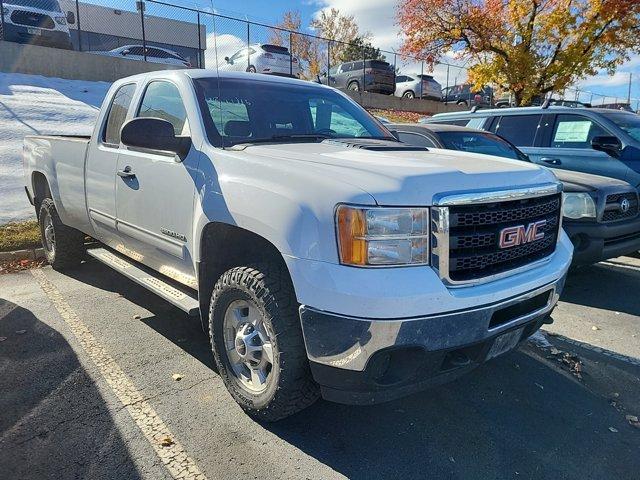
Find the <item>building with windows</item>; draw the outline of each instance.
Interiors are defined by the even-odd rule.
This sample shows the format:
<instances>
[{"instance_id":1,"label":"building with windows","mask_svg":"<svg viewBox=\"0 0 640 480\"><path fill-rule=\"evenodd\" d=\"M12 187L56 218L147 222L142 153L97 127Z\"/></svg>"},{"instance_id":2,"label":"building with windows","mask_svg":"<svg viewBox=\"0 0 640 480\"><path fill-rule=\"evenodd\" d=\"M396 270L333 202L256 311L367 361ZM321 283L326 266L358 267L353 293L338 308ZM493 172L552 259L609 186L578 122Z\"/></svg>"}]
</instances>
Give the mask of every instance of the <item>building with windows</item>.
<instances>
[{"instance_id":1,"label":"building with windows","mask_svg":"<svg viewBox=\"0 0 640 480\"><path fill-rule=\"evenodd\" d=\"M142 46L143 42L149 47L156 46L176 52L196 67L203 66L204 52L206 48L206 26L198 21L197 13L190 10L148 2L130 2L130 5L137 6L138 10L127 10L71 0L58 0L64 12L73 12L75 16L75 24L69 25L72 42L75 50L92 52L113 50L126 45ZM140 11L142 4L145 11L144 18Z\"/></svg>"}]
</instances>

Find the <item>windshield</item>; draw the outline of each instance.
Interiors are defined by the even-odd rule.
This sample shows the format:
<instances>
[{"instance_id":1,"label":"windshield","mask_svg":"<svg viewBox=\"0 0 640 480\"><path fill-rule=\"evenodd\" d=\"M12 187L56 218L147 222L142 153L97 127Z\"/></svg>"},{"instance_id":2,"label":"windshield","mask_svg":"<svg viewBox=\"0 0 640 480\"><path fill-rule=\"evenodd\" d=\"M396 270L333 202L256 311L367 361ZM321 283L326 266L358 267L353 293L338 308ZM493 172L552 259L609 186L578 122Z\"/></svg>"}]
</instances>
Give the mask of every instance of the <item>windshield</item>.
<instances>
[{"instance_id":1,"label":"windshield","mask_svg":"<svg viewBox=\"0 0 640 480\"><path fill-rule=\"evenodd\" d=\"M216 78L194 79L198 98L203 114L209 140L215 146L229 146L237 144L263 142L319 141L326 138L369 138L395 140L391 133L360 106L333 90L311 84L306 85L239 79L222 78L219 83Z\"/></svg>"},{"instance_id":2,"label":"windshield","mask_svg":"<svg viewBox=\"0 0 640 480\"><path fill-rule=\"evenodd\" d=\"M4 5L11 5L29 7L48 11L61 12L61 10L57 0L5 0Z\"/></svg>"},{"instance_id":3,"label":"windshield","mask_svg":"<svg viewBox=\"0 0 640 480\"><path fill-rule=\"evenodd\" d=\"M500 137L492 134L479 132L447 131L449 132L438 132L438 136L447 149L450 149L483 154L513 159L529 161L528 157L513 145Z\"/></svg>"},{"instance_id":4,"label":"windshield","mask_svg":"<svg viewBox=\"0 0 640 480\"><path fill-rule=\"evenodd\" d=\"M640 116L630 113L615 112L611 113L603 113L603 116L613 122L635 140L640 142Z\"/></svg>"}]
</instances>

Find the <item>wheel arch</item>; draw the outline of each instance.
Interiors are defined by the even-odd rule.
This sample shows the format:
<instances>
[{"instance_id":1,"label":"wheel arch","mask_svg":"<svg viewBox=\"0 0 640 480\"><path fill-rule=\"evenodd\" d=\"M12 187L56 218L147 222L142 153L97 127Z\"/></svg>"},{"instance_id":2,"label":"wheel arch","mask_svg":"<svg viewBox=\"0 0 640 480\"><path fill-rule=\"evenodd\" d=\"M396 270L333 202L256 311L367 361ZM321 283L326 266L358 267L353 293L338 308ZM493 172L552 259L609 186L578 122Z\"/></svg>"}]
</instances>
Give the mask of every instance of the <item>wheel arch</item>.
<instances>
[{"instance_id":1,"label":"wheel arch","mask_svg":"<svg viewBox=\"0 0 640 480\"><path fill-rule=\"evenodd\" d=\"M199 261L197 265L198 283L198 295L203 329L208 332L208 314L210 298L213 287L223 273L233 267L268 261L277 262L291 280L291 276L283 256L274 244L262 236L244 228L221 222L210 222L203 227L200 237L200 250Z\"/></svg>"},{"instance_id":2,"label":"wheel arch","mask_svg":"<svg viewBox=\"0 0 640 480\"><path fill-rule=\"evenodd\" d=\"M34 171L31 176L31 180L33 196L33 200L36 211L36 215L39 216L40 206L44 198L51 198L54 202L55 206L55 200L52 195L48 179L44 173L40 171Z\"/></svg>"}]
</instances>

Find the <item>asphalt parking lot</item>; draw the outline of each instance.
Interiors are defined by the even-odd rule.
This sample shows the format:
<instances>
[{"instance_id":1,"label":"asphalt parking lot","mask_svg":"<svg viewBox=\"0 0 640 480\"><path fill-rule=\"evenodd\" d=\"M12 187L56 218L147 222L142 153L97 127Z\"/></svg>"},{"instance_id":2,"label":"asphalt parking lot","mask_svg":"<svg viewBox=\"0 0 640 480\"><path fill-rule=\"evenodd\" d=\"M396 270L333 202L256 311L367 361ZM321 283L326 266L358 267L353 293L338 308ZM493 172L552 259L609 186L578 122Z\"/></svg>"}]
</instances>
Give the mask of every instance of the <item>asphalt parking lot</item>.
<instances>
[{"instance_id":1,"label":"asphalt parking lot","mask_svg":"<svg viewBox=\"0 0 640 480\"><path fill-rule=\"evenodd\" d=\"M0 477L15 479L307 478L312 479L354 478L551 479L640 479L640 429L631 425L626 416L640 413L640 259L624 257L579 270L570 276L564 296L545 334L455 382L393 402L371 407L351 407L320 401L307 410L276 424L259 424L247 417L229 396L214 369L207 342L198 322L97 262L88 262L79 269L64 275L47 268L0 276Z\"/></svg>"}]
</instances>

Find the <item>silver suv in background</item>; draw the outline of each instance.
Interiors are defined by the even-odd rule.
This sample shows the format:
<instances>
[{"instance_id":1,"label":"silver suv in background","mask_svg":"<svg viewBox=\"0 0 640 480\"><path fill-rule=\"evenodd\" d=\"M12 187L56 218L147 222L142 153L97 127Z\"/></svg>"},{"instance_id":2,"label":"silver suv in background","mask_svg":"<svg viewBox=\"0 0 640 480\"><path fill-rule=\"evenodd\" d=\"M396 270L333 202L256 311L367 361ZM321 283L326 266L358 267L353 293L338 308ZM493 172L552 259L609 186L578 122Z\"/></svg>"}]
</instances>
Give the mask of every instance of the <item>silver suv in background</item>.
<instances>
[{"instance_id":1,"label":"silver suv in background","mask_svg":"<svg viewBox=\"0 0 640 480\"><path fill-rule=\"evenodd\" d=\"M442 85L434 79L432 75L420 74L401 74L396 76L396 80L395 96L406 98L428 98L440 101L442 98Z\"/></svg>"},{"instance_id":2,"label":"silver suv in background","mask_svg":"<svg viewBox=\"0 0 640 480\"><path fill-rule=\"evenodd\" d=\"M383 60L365 60L364 62L361 60L343 63L330 69L328 75L324 74L319 78L320 83L337 88L345 88L352 91L363 91L392 95L395 91L395 75L393 66Z\"/></svg>"},{"instance_id":3,"label":"silver suv in background","mask_svg":"<svg viewBox=\"0 0 640 480\"><path fill-rule=\"evenodd\" d=\"M287 76L300 77L301 69L299 60L294 56L292 56L287 47L270 44L252 44L239 50L230 57L224 57L224 60L217 65L219 69L225 71L237 71L281 75Z\"/></svg>"}]
</instances>

